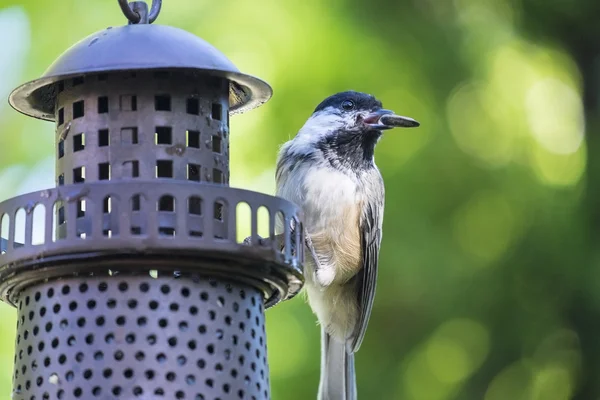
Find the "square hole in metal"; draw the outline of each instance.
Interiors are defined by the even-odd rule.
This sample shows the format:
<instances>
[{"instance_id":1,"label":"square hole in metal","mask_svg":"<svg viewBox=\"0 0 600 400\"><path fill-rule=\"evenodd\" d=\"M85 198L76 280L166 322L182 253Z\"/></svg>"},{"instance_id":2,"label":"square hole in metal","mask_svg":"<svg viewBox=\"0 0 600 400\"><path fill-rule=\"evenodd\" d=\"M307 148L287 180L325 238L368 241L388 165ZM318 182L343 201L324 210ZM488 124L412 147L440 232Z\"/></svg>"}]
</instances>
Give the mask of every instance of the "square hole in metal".
<instances>
[{"instance_id":1,"label":"square hole in metal","mask_svg":"<svg viewBox=\"0 0 600 400\"><path fill-rule=\"evenodd\" d=\"M189 130L186 132L187 138L187 147L194 148L200 148L200 132L198 131L193 130Z\"/></svg>"},{"instance_id":2,"label":"square hole in metal","mask_svg":"<svg viewBox=\"0 0 600 400\"><path fill-rule=\"evenodd\" d=\"M212 138L212 151L216 153L221 153L222 151L222 141L221 137L217 135L213 135Z\"/></svg>"},{"instance_id":3,"label":"square hole in metal","mask_svg":"<svg viewBox=\"0 0 600 400\"><path fill-rule=\"evenodd\" d=\"M98 131L98 146L101 147L105 147L110 145L109 129L102 129Z\"/></svg>"},{"instance_id":4,"label":"square hole in metal","mask_svg":"<svg viewBox=\"0 0 600 400\"><path fill-rule=\"evenodd\" d=\"M85 182L85 166L80 166L82 167L75 168L73 171L73 177L74 183L81 183Z\"/></svg>"},{"instance_id":5,"label":"square hole in metal","mask_svg":"<svg viewBox=\"0 0 600 400\"><path fill-rule=\"evenodd\" d=\"M201 166L196 164L188 164L187 175L187 179L191 181L198 181L198 183L201 179Z\"/></svg>"},{"instance_id":6,"label":"square hole in metal","mask_svg":"<svg viewBox=\"0 0 600 400\"><path fill-rule=\"evenodd\" d=\"M219 221L223 221L223 216L224 204L220 202L215 202L214 205L214 219Z\"/></svg>"},{"instance_id":7,"label":"square hole in metal","mask_svg":"<svg viewBox=\"0 0 600 400\"><path fill-rule=\"evenodd\" d=\"M80 118L84 116L84 102L85 101L81 100L73 103L73 119L75 119Z\"/></svg>"},{"instance_id":8,"label":"square hole in metal","mask_svg":"<svg viewBox=\"0 0 600 400\"><path fill-rule=\"evenodd\" d=\"M158 111L171 111L171 97L168 95L156 95L155 98L155 110Z\"/></svg>"},{"instance_id":9,"label":"square hole in metal","mask_svg":"<svg viewBox=\"0 0 600 400\"><path fill-rule=\"evenodd\" d=\"M109 196L108 196L103 199L103 213L110 213L112 210L112 198Z\"/></svg>"},{"instance_id":10,"label":"square hole in metal","mask_svg":"<svg viewBox=\"0 0 600 400\"><path fill-rule=\"evenodd\" d=\"M216 183L223 183L223 174L221 170L217 169L213 169L213 182Z\"/></svg>"},{"instance_id":11,"label":"square hole in metal","mask_svg":"<svg viewBox=\"0 0 600 400\"><path fill-rule=\"evenodd\" d=\"M58 143L58 157L60 160L63 156L64 158L64 140L60 140Z\"/></svg>"},{"instance_id":12,"label":"square hole in metal","mask_svg":"<svg viewBox=\"0 0 600 400\"><path fill-rule=\"evenodd\" d=\"M73 138L74 152L77 152L85 149L85 133L79 133L81 134L74 135Z\"/></svg>"},{"instance_id":13,"label":"square hole in metal","mask_svg":"<svg viewBox=\"0 0 600 400\"><path fill-rule=\"evenodd\" d=\"M138 144L138 131L137 127L129 127L125 128L121 128L121 143L124 144Z\"/></svg>"},{"instance_id":14,"label":"square hole in metal","mask_svg":"<svg viewBox=\"0 0 600 400\"><path fill-rule=\"evenodd\" d=\"M160 197L158 204L157 205L157 211L168 212L174 212L175 210L175 202L174 197L167 195Z\"/></svg>"},{"instance_id":15,"label":"square hole in metal","mask_svg":"<svg viewBox=\"0 0 600 400\"><path fill-rule=\"evenodd\" d=\"M110 163L100 163L99 166L99 180L110 180L110 171L111 173Z\"/></svg>"},{"instance_id":16,"label":"square hole in metal","mask_svg":"<svg viewBox=\"0 0 600 400\"><path fill-rule=\"evenodd\" d=\"M222 105L218 103L213 103L212 106L211 116L213 120L221 120L222 118Z\"/></svg>"},{"instance_id":17,"label":"square hole in metal","mask_svg":"<svg viewBox=\"0 0 600 400\"><path fill-rule=\"evenodd\" d=\"M197 98L188 98L187 101L186 107L186 111L188 114L199 115L199 99Z\"/></svg>"},{"instance_id":18,"label":"square hole in metal","mask_svg":"<svg viewBox=\"0 0 600 400\"><path fill-rule=\"evenodd\" d=\"M66 222L65 217L65 211L64 206L60 206L58 209L57 213L58 221L58 225L61 225L65 223Z\"/></svg>"},{"instance_id":19,"label":"square hole in metal","mask_svg":"<svg viewBox=\"0 0 600 400\"><path fill-rule=\"evenodd\" d=\"M188 203L188 210L189 214L196 215L201 215L202 201L202 199L194 196L189 198Z\"/></svg>"},{"instance_id":20,"label":"square hole in metal","mask_svg":"<svg viewBox=\"0 0 600 400\"><path fill-rule=\"evenodd\" d=\"M123 111L137 111L137 96L135 95L121 95L120 98L120 110Z\"/></svg>"},{"instance_id":21,"label":"square hole in metal","mask_svg":"<svg viewBox=\"0 0 600 400\"><path fill-rule=\"evenodd\" d=\"M73 86L77 86L83 84L84 82L84 78L82 77L77 77L73 78Z\"/></svg>"},{"instance_id":22,"label":"square hole in metal","mask_svg":"<svg viewBox=\"0 0 600 400\"><path fill-rule=\"evenodd\" d=\"M77 218L80 218L85 217L86 205L86 201L84 200L78 200L77 207Z\"/></svg>"},{"instance_id":23,"label":"square hole in metal","mask_svg":"<svg viewBox=\"0 0 600 400\"><path fill-rule=\"evenodd\" d=\"M172 128L170 127L156 127L155 132L155 144L172 144Z\"/></svg>"},{"instance_id":24,"label":"square hole in metal","mask_svg":"<svg viewBox=\"0 0 600 400\"><path fill-rule=\"evenodd\" d=\"M156 169L156 177L159 178L172 178L173 176L173 162L170 160L157 160Z\"/></svg>"},{"instance_id":25,"label":"square hole in metal","mask_svg":"<svg viewBox=\"0 0 600 400\"><path fill-rule=\"evenodd\" d=\"M63 186L64 184L64 173L58 176L58 186Z\"/></svg>"},{"instance_id":26,"label":"square hole in metal","mask_svg":"<svg viewBox=\"0 0 600 400\"><path fill-rule=\"evenodd\" d=\"M142 234L142 230L141 227L132 226L131 229L131 234L134 235L140 235Z\"/></svg>"},{"instance_id":27,"label":"square hole in metal","mask_svg":"<svg viewBox=\"0 0 600 400\"><path fill-rule=\"evenodd\" d=\"M159 227L159 234L163 236L175 236L176 234L176 232L174 228L166 227Z\"/></svg>"},{"instance_id":28,"label":"square hole in metal","mask_svg":"<svg viewBox=\"0 0 600 400\"><path fill-rule=\"evenodd\" d=\"M130 176L133 178L139 177L139 161L135 160L131 160L133 161L127 161L123 163L124 168L123 175L124 176Z\"/></svg>"},{"instance_id":29,"label":"square hole in metal","mask_svg":"<svg viewBox=\"0 0 600 400\"><path fill-rule=\"evenodd\" d=\"M64 108L60 108L58 111L58 124L59 126L63 124L64 122Z\"/></svg>"},{"instance_id":30,"label":"square hole in metal","mask_svg":"<svg viewBox=\"0 0 600 400\"><path fill-rule=\"evenodd\" d=\"M106 96L102 96L98 98L98 112L99 114L108 113L108 97Z\"/></svg>"},{"instance_id":31,"label":"square hole in metal","mask_svg":"<svg viewBox=\"0 0 600 400\"><path fill-rule=\"evenodd\" d=\"M141 199L140 195L134 195L131 199L131 203L132 211L140 211L141 209Z\"/></svg>"}]
</instances>

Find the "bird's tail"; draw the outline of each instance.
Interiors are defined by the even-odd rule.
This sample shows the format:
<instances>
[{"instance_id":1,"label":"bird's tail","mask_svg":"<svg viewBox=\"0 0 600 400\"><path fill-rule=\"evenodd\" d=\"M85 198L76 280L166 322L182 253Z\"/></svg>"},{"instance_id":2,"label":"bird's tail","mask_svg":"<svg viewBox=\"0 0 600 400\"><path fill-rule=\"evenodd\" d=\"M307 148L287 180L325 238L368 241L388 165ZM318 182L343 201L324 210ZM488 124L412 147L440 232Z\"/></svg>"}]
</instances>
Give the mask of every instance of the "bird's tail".
<instances>
[{"instance_id":1,"label":"bird's tail","mask_svg":"<svg viewBox=\"0 0 600 400\"><path fill-rule=\"evenodd\" d=\"M330 336L322 328L321 367L321 371L318 400L356 400L357 398L354 363L354 355L347 352L345 343L338 342Z\"/></svg>"}]
</instances>

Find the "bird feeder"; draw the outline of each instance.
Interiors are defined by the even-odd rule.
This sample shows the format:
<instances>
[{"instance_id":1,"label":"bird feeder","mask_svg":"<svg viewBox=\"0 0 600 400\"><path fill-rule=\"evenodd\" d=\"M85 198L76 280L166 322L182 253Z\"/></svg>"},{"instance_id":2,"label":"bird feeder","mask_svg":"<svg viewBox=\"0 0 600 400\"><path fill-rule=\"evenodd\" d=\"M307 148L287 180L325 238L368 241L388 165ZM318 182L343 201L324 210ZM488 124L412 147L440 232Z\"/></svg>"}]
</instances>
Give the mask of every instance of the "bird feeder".
<instances>
[{"instance_id":1,"label":"bird feeder","mask_svg":"<svg viewBox=\"0 0 600 400\"><path fill-rule=\"evenodd\" d=\"M297 206L280 198L229 187L229 115L250 110L266 102L272 93L268 83L240 72L221 52L194 35L173 27L152 25L160 10L160 1L154 0L151 9L143 2L119 2L129 24L97 32L75 44L53 63L42 77L14 89L9 98L10 105L24 115L55 122L56 186L0 202L0 221L7 228L0 257L0 298L18 309L12 398L16 400L83 399L270 399L264 310L299 293L303 282L301 265L303 257L301 214ZM239 203L246 203L251 209L251 244L240 241L236 231ZM275 226L283 226L282 240L257 240L257 211L261 207L268 209L270 238L276 238Z\"/></svg>"}]
</instances>

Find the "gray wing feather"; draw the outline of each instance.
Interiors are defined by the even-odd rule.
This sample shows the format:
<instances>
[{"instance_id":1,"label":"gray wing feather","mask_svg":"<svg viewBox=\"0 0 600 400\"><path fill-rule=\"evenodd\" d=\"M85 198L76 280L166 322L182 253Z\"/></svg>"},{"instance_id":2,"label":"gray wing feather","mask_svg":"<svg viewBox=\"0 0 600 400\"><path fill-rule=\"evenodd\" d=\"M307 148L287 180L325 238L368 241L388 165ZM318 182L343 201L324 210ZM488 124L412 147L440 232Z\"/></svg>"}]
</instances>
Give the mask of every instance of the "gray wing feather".
<instances>
[{"instance_id":1,"label":"gray wing feather","mask_svg":"<svg viewBox=\"0 0 600 400\"><path fill-rule=\"evenodd\" d=\"M371 313L375 295L376 287L379 254L381 239L381 225L383 209L383 201L374 200L366 204L360 228L361 234L361 243L363 251L363 267L358 277L359 279L357 284L358 294L359 318L353 335L351 339L350 351L355 353L359 349L365 335Z\"/></svg>"}]
</instances>

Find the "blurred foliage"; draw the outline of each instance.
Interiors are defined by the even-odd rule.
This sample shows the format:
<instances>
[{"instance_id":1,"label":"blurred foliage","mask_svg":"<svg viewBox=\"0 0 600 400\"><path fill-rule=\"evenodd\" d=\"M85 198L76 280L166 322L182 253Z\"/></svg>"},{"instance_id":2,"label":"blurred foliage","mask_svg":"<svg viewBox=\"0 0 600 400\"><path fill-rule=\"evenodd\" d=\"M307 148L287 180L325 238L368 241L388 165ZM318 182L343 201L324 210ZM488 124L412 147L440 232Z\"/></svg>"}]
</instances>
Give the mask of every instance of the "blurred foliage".
<instances>
[{"instance_id":1,"label":"blurred foliage","mask_svg":"<svg viewBox=\"0 0 600 400\"><path fill-rule=\"evenodd\" d=\"M269 193L274 192L274 166L278 146L295 134L320 100L335 92L348 89L370 92L382 100L385 107L420 120L422 128L388 133L381 141L375 157L386 182L387 196L378 290L369 331L357 358L358 387L362 399L440 400L461 399L508 400L590 400L600 397L600 295L600 254L594 248L599 239L600 160L598 92L599 88L600 3L596 0L383 0L229 1L165 0L158 23L177 26L204 38L225 53L242 71L264 78L274 87L274 98L259 109L231 119L232 185ZM57 1L48 2L0 0L0 94L3 100L18 83L38 77L55 58L76 41L96 31L125 23L115 0ZM300 296L267 312L269 357L273 399L314 399L318 382L319 330L308 307ZM19 115L0 101L0 199L53 185L53 125ZM13 351L15 311L5 305L0 305L0 392L9 398Z\"/></svg>"}]
</instances>

